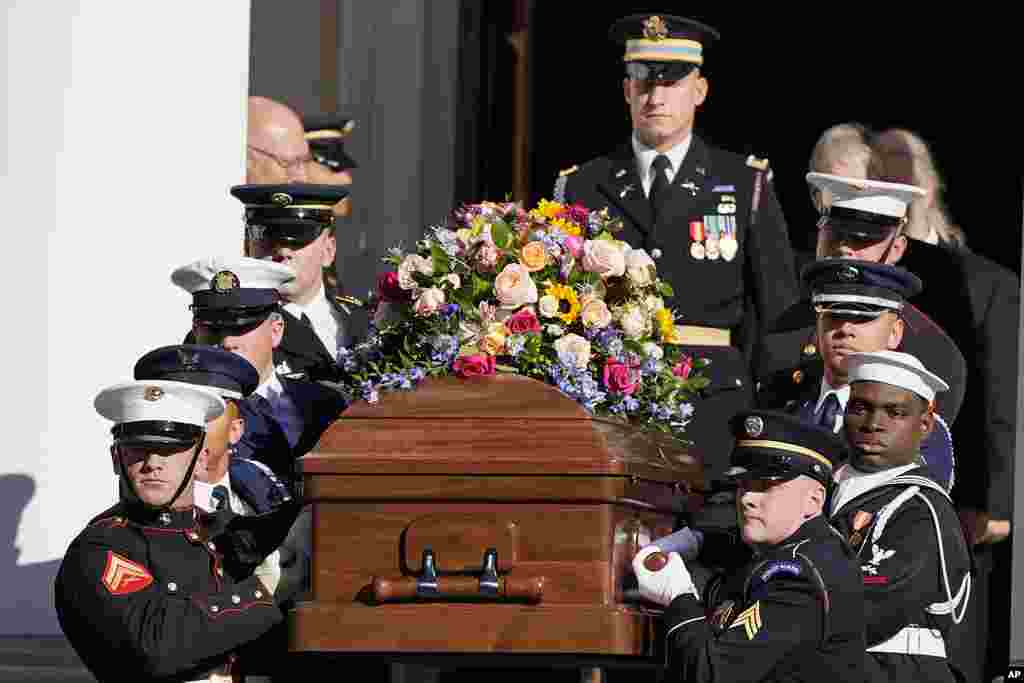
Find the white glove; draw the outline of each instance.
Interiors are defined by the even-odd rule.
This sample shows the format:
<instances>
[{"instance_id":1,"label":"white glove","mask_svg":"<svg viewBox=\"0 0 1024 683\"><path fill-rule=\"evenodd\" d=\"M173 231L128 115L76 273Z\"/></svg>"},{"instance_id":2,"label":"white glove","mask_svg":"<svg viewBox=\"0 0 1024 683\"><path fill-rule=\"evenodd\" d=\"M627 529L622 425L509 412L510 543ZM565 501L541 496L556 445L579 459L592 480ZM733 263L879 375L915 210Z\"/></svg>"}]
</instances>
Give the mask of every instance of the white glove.
<instances>
[{"instance_id":1,"label":"white glove","mask_svg":"<svg viewBox=\"0 0 1024 683\"><path fill-rule=\"evenodd\" d=\"M279 562L279 551L275 550L274 552L267 556L261 564L257 566L253 572L254 576L258 577L272 595L276 591L281 575L281 570Z\"/></svg>"},{"instance_id":2,"label":"white glove","mask_svg":"<svg viewBox=\"0 0 1024 683\"><path fill-rule=\"evenodd\" d=\"M659 546L651 545L639 551L633 560L632 565L638 581L639 592L643 598L662 606L668 606L677 596L688 593L699 599L696 588L689 571L681 557L677 552L668 553L668 563L661 569L657 571L651 571L644 566L644 560L654 552L660 552Z\"/></svg>"}]
</instances>

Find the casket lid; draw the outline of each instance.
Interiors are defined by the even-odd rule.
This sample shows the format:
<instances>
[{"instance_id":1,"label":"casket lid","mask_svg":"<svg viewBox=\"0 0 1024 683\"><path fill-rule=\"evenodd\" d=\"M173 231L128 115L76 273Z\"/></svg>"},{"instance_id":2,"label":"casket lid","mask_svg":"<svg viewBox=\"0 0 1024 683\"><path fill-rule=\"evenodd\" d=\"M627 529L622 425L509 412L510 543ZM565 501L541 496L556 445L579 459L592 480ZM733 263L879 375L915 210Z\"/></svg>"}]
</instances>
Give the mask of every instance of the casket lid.
<instances>
[{"instance_id":1,"label":"casket lid","mask_svg":"<svg viewBox=\"0 0 1024 683\"><path fill-rule=\"evenodd\" d=\"M621 421L591 417L583 407L548 384L519 375L505 374L464 380L456 377L426 378L415 390L382 393L378 404L354 403L324 434L316 448L297 462L303 474L626 475L667 482L701 481L702 465L688 444L656 430L637 428Z\"/></svg>"}]
</instances>

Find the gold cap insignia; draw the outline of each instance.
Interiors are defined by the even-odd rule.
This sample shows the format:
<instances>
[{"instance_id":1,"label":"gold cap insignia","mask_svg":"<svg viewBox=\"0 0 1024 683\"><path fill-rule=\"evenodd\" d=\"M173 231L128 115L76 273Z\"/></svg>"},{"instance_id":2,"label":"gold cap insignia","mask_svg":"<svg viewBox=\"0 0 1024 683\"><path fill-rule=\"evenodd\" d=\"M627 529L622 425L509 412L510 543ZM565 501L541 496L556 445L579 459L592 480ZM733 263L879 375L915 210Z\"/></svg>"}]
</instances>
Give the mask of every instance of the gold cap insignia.
<instances>
[{"instance_id":1,"label":"gold cap insignia","mask_svg":"<svg viewBox=\"0 0 1024 683\"><path fill-rule=\"evenodd\" d=\"M165 392L159 387L154 386L150 386L145 388L143 395L144 400L153 402L157 401L163 397Z\"/></svg>"},{"instance_id":2,"label":"gold cap insignia","mask_svg":"<svg viewBox=\"0 0 1024 683\"><path fill-rule=\"evenodd\" d=\"M798 369L792 373L792 380L794 384L801 384L804 378L804 374L802 370Z\"/></svg>"},{"instance_id":3,"label":"gold cap insignia","mask_svg":"<svg viewBox=\"0 0 1024 683\"><path fill-rule=\"evenodd\" d=\"M212 280L211 287L214 291L221 292L226 292L240 287L240 283L239 279L232 271L224 270L215 274Z\"/></svg>"},{"instance_id":4,"label":"gold cap insignia","mask_svg":"<svg viewBox=\"0 0 1024 683\"><path fill-rule=\"evenodd\" d=\"M758 416L749 416L744 422L744 427L748 435L749 436L755 438L761 435L764 429L764 422L762 418Z\"/></svg>"},{"instance_id":5,"label":"gold cap insignia","mask_svg":"<svg viewBox=\"0 0 1024 683\"><path fill-rule=\"evenodd\" d=\"M276 192L271 197L271 202L279 206L284 207L288 206L294 202L293 198L289 194L281 192Z\"/></svg>"},{"instance_id":6,"label":"gold cap insignia","mask_svg":"<svg viewBox=\"0 0 1024 683\"><path fill-rule=\"evenodd\" d=\"M807 343L802 349L802 353L806 356L813 356L817 351L816 345L812 343Z\"/></svg>"},{"instance_id":7,"label":"gold cap insignia","mask_svg":"<svg viewBox=\"0 0 1024 683\"><path fill-rule=\"evenodd\" d=\"M645 39L658 41L665 39L668 35L668 28L664 20L659 16L655 15L647 18L644 22L643 27L643 34Z\"/></svg>"}]
</instances>

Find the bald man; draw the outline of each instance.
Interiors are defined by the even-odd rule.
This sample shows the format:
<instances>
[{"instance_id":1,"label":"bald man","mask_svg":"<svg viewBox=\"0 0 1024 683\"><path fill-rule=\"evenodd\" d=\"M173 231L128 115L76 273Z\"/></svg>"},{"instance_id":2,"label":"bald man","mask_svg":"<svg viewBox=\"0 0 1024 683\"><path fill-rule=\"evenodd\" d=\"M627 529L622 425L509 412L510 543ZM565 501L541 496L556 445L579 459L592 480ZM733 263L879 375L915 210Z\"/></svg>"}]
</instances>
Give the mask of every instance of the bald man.
<instances>
[{"instance_id":1,"label":"bald man","mask_svg":"<svg viewBox=\"0 0 1024 683\"><path fill-rule=\"evenodd\" d=\"M246 172L246 182L250 184L280 184L296 182L311 182L308 174L312 159L300 117L286 105L264 97L249 97Z\"/></svg>"}]
</instances>

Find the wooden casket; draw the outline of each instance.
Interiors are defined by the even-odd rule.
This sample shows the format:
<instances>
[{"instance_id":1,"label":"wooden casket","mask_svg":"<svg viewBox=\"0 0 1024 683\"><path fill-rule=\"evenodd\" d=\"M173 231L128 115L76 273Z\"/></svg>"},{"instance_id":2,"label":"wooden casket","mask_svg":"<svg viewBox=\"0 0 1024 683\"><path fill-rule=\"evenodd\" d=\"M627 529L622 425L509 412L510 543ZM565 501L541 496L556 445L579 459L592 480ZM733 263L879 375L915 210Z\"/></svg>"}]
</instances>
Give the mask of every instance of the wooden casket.
<instances>
[{"instance_id":1,"label":"wooden casket","mask_svg":"<svg viewBox=\"0 0 1024 683\"><path fill-rule=\"evenodd\" d=\"M316 449L299 460L305 496L312 506L312 599L297 604L289 614L289 649L294 653L467 653L596 656L650 658L658 611L640 603L629 564L639 545L670 532L701 480L701 463L677 439L614 421L591 418L581 406L544 383L515 375L463 380L451 377L425 380L415 391L385 393L378 404L354 404L323 436Z\"/></svg>"}]
</instances>

